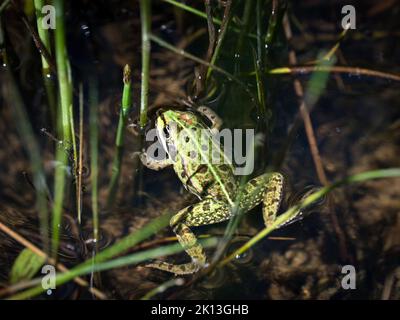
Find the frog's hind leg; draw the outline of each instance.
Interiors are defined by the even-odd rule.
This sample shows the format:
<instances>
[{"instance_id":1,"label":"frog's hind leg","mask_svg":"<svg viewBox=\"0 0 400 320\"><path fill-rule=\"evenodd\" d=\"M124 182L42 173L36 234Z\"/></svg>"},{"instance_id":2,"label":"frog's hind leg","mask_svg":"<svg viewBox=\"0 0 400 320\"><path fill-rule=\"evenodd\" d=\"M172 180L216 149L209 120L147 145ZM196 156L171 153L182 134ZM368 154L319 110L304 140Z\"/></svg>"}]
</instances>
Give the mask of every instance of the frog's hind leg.
<instances>
[{"instance_id":1,"label":"frog's hind leg","mask_svg":"<svg viewBox=\"0 0 400 320\"><path fill-rule=\"evenodd\" d=\"M268 226L275 220L282 198L284 178L280 173L274 172L272 173L266 173L251 180L246 184L242 193L242 199L240 202L240 207L246 212L250 210L263 201L263 216L265 225Z\"/></svg>"},{"instance_id":2,"label":"frog's hind leg","mask_svg":"<svg viewBox=\"0 0 400 320\"><path fill-rule=\"evenodd\" d=\"M203 247L197 242L197 239L194 234L187 225L182 223L177 225L174 229L179 242L185 250L192 258L192 262L178 265L173 264L162 261L157 261L153 263L145 265L148 267L154 268L181 275L186 274L191 274L196 272L206 263L206 258Z\"/></svg>"},{"instance_id":3,"label":"frog's hind leg","mask_svg":"<svg viewBox=\"0 0 400 320\"><path fill-rule=\"evenodd\" d=\"M159 261L146 265L146 266L181 275L195 273L206 264L206 256L203 248L197 241L196 237L189 227L211 224L223 221L229 219L230 215L230 208L225 202L218 202L213 199L204 199L204 200L194 205L186 207L173 216L170 223L180 243L192 260L190 263L176 265L161 261Z\"/></svg>"}]
</instances>

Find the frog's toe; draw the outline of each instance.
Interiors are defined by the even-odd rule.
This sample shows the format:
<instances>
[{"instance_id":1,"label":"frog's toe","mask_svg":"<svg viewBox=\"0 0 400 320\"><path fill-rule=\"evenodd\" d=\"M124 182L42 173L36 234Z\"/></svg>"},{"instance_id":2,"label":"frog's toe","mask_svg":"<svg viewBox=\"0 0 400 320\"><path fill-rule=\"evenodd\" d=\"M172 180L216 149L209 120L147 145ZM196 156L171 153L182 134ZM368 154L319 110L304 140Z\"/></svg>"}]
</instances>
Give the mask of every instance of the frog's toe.
<instances>
[{"instance_id":1,"label":"frog's toe","mask_svg":"<svg viewBox=\"0 0 400 320\"><path fill-rule=\"evenodd\" d=\"M168 263L161 261L156 261L156 262L145 265L145 267L153 268L161 270L179 275L191 274L195 273L199 270L201 266L198 264L193 262L191 263L182 264L178 265Z\"/></svg>"}]
</instances>

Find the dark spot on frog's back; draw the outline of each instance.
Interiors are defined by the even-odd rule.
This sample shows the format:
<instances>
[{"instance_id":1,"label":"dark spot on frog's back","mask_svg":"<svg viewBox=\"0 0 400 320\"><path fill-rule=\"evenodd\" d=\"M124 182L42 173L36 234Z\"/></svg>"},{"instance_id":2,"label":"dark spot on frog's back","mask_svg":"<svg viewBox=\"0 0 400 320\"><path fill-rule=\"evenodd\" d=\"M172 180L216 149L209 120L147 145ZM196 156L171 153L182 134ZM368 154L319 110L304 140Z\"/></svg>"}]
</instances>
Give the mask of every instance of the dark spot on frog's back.
<instances>
[{"instance_id":1,"label":"dark spot on frog's back","mask_svg":"<svg viewBox=\"0 0 400 320\"><path fill-rule=\"evenodd\" d=\"M225 184L229 191L232 191L234 189L235 185L231 182L230 181Z\"/></svg>"},{"instance_id":2,"label":"dark spot on frog's back","mask_svg":"<svg viewBox=\"0 0 400 320\"><path fill-rule=\"evenodd\" d=\"M203 210L205 211L209 211L210 209L210 204L206 202L206 203L203 204Z\"/></svg>"},{"instance_id":3,"label":"dark spot on frog's back","mask_svg":"<svg viewBox=\"0 0 400 320\"><path fill-rule=\"evenodd\" d=\"M204 165L200 165L197 171L198 173L202 174L206 173L208 169L207 166L208 165L202 164Z\"/></svg>"},{"instance_id":4,"label":"dark spot on frog's back","mask_svg":"<svg viewBox=\"0 0 400 320\"><path fill-rule=\"evenodd\" d=\"M228 172L230 169L230 168L227 164L223 164L219 166L219 169L224 172Z\"/></svg>"},{"instance_id":5,"label":"dark spot on frog's back","mask_svg":"<svg viewBox=\"0 0 400 320\"><path fill-rule=\"evenodd\" d=\"M251 179L250 184L255 187L258 186L258 182L256 180L252 180Z\"/></svg>"}]
</instances>

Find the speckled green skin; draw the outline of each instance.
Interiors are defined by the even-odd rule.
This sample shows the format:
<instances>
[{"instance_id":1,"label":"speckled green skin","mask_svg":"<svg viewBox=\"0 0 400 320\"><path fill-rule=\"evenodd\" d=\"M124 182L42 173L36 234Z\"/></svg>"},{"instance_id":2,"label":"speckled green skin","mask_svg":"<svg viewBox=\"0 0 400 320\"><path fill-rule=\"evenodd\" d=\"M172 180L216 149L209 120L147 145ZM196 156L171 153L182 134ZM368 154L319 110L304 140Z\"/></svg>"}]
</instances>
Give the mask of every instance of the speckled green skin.
<instances>
[{"instance_id":1,"label":"speckled green skin","mask_svg":"<svg viewBox=\"0 0 400 320\"><path fill-rule=\"evenodd\" d=\"M189 227L212 224L224 221L231 217L231 209L238 195L238 180L234 173L234 169L224 158L223 150L213 144L212 139L206 139L200 134L204 133L203 128L211 137L219 128L222 122L215 113L206 107L201 107L197 110L210 120L212 126L208 127L197 113L168 110L159 115L156 122L156 127L163 146L169 155L168 159L157 161L149 157L145 153L140 156L144 165L156 171L172 164L177 175L187 190L198 196L200 201L181 210L172 217L170 224L182 246L192 259L190 263L176 265L164 262L156 262L146 266L178 274L188 274L196 272L206 263L206 257L203 249ZM263 201L263 215L266 226L274 221L281 201L283 185L283 176L278 173L267 173L250 180L245 186L240 197L239 206L245 213ZM220 163L215 164L216 158L221 159Z\"/></svg>"}]
</instances>

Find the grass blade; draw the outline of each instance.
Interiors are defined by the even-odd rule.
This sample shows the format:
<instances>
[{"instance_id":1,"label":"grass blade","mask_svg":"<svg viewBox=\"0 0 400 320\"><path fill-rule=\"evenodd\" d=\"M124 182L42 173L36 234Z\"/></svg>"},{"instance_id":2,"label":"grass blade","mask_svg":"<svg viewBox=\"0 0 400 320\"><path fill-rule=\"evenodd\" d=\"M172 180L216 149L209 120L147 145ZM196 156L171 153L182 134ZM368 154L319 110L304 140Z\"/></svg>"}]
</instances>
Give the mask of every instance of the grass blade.
<instances>
[{"instance_id":1,"label":"grass blade","mask_svg":"<svg viewBox=\"0 0 400 320\"><path fill-rule=\"evenodd\" d=\"M90 81L89 98L90 112L89 116L90 146L91 185L92 210L93 226L93 238L95 242L97 242L98 236L99 227L98 214L98 117L97 113L98 99L98 91L97 82L93 77Z\"/></svg>"},{"instance_id":2,"label":"grass blade","mask_svg":"<svg viewBox=\"0 0 400 320\"><path fill-rule=\"evenodd\" d=\"M109 192L107 202L107 206L110 207L114 203L116 192L117 192L121 166L124 149L123 147L124 141L125 125L126 127L127 120L132 104L132 96L131 75L131 71L129 65L126 65L124 69L123 78L123 83L124 83L122 99L121 107L119 115L119 119L116 138L115 145L115 155L113 160L112 171L112 175L108 190Z\"/></svg>"},{"instance_id":3,"label":"grass blade","mask_svg":"<svg viewBox=\"0 0 400 320\"><path fill-rule=\"evenodd\" d=\"M56 161L58 164L55 169L54 196L53 216L52 227L52 257L56 258L59 245L59 230L62 218L62 213L64 198L66 174L66 170L68 159L67 155L72 142L71 121L72 95L72 89L67 52L65 31L64 14L64 0L54 0L53 4L56 10L56 23L57 27L55 31L55 46L60 102L60 112L58 115L58 128L63 139L63 143L66 147L66 151L64 148L57 148L56 155Z\"/></svg>"},{"instance_id":4,"label":"grass blade","mask_svg":"<svg viewBox=\"0 0 400 320\"><path fill-rule=\"evenodd\" d=\"M142 47L142 62L141 85L141 94L140 117L140 121L139 123L142 130L147 122L148 97L149 85L150 59L151 45L150 37L151 27L151 0L140 0L140 11L141 25Z\"/></svg>"},{"instance_id":5,"label":"grass blade","mask_svg":"<svg viewBox=\"0 0 400 320\"><path fill-rule=\"evenodd\" d=\"M57 105L55 93L55 88L51 74L51 69L49 64L45 56L41 55L42 71L42 76L45 87L48 103L51 123L55 124L56 118L56 111ZM46 4L44 0L34 0L35 13L36 17L37 27L39 37L43 45L49 54L51 55L51 45L50 38L49 29L45 29L42 24L44 15L43 16L42 9L45 4Z\"/></svg>"},{"instance_id":6,"label":"grass blade","mask_svg":"<svg viewBox=\"0 0 400 320\"><path fill-rule=\"evenodd\" d=\"M44 264L45 260L44 258L37 255L29 249L23 249L14 262L10 275L10 284L14 284L21 281L29 280L39 271L40 267Z\"/></svg>"},{"instance_id":7,"label":"grass blade","mask_svg":"<svg viewBox=\"0 0 400 320\"><path fill-rule=\"evenodd\" d=\"M11 109L18 133L23 141L28 154L33 176L33 182L36 193L36 209L38 210L40 223L40 230L44 251L49 252L48 216L47 199L47 194L48 190L39 145L37 141L31 124L26 109L24 102L14 76L8 64L6 49L3 49L3 64L5 67L7 81L3 84L7 86L5 100ZM0 47L5 48L1 17L0 15Z\"/></svg>"}]
</instances>

